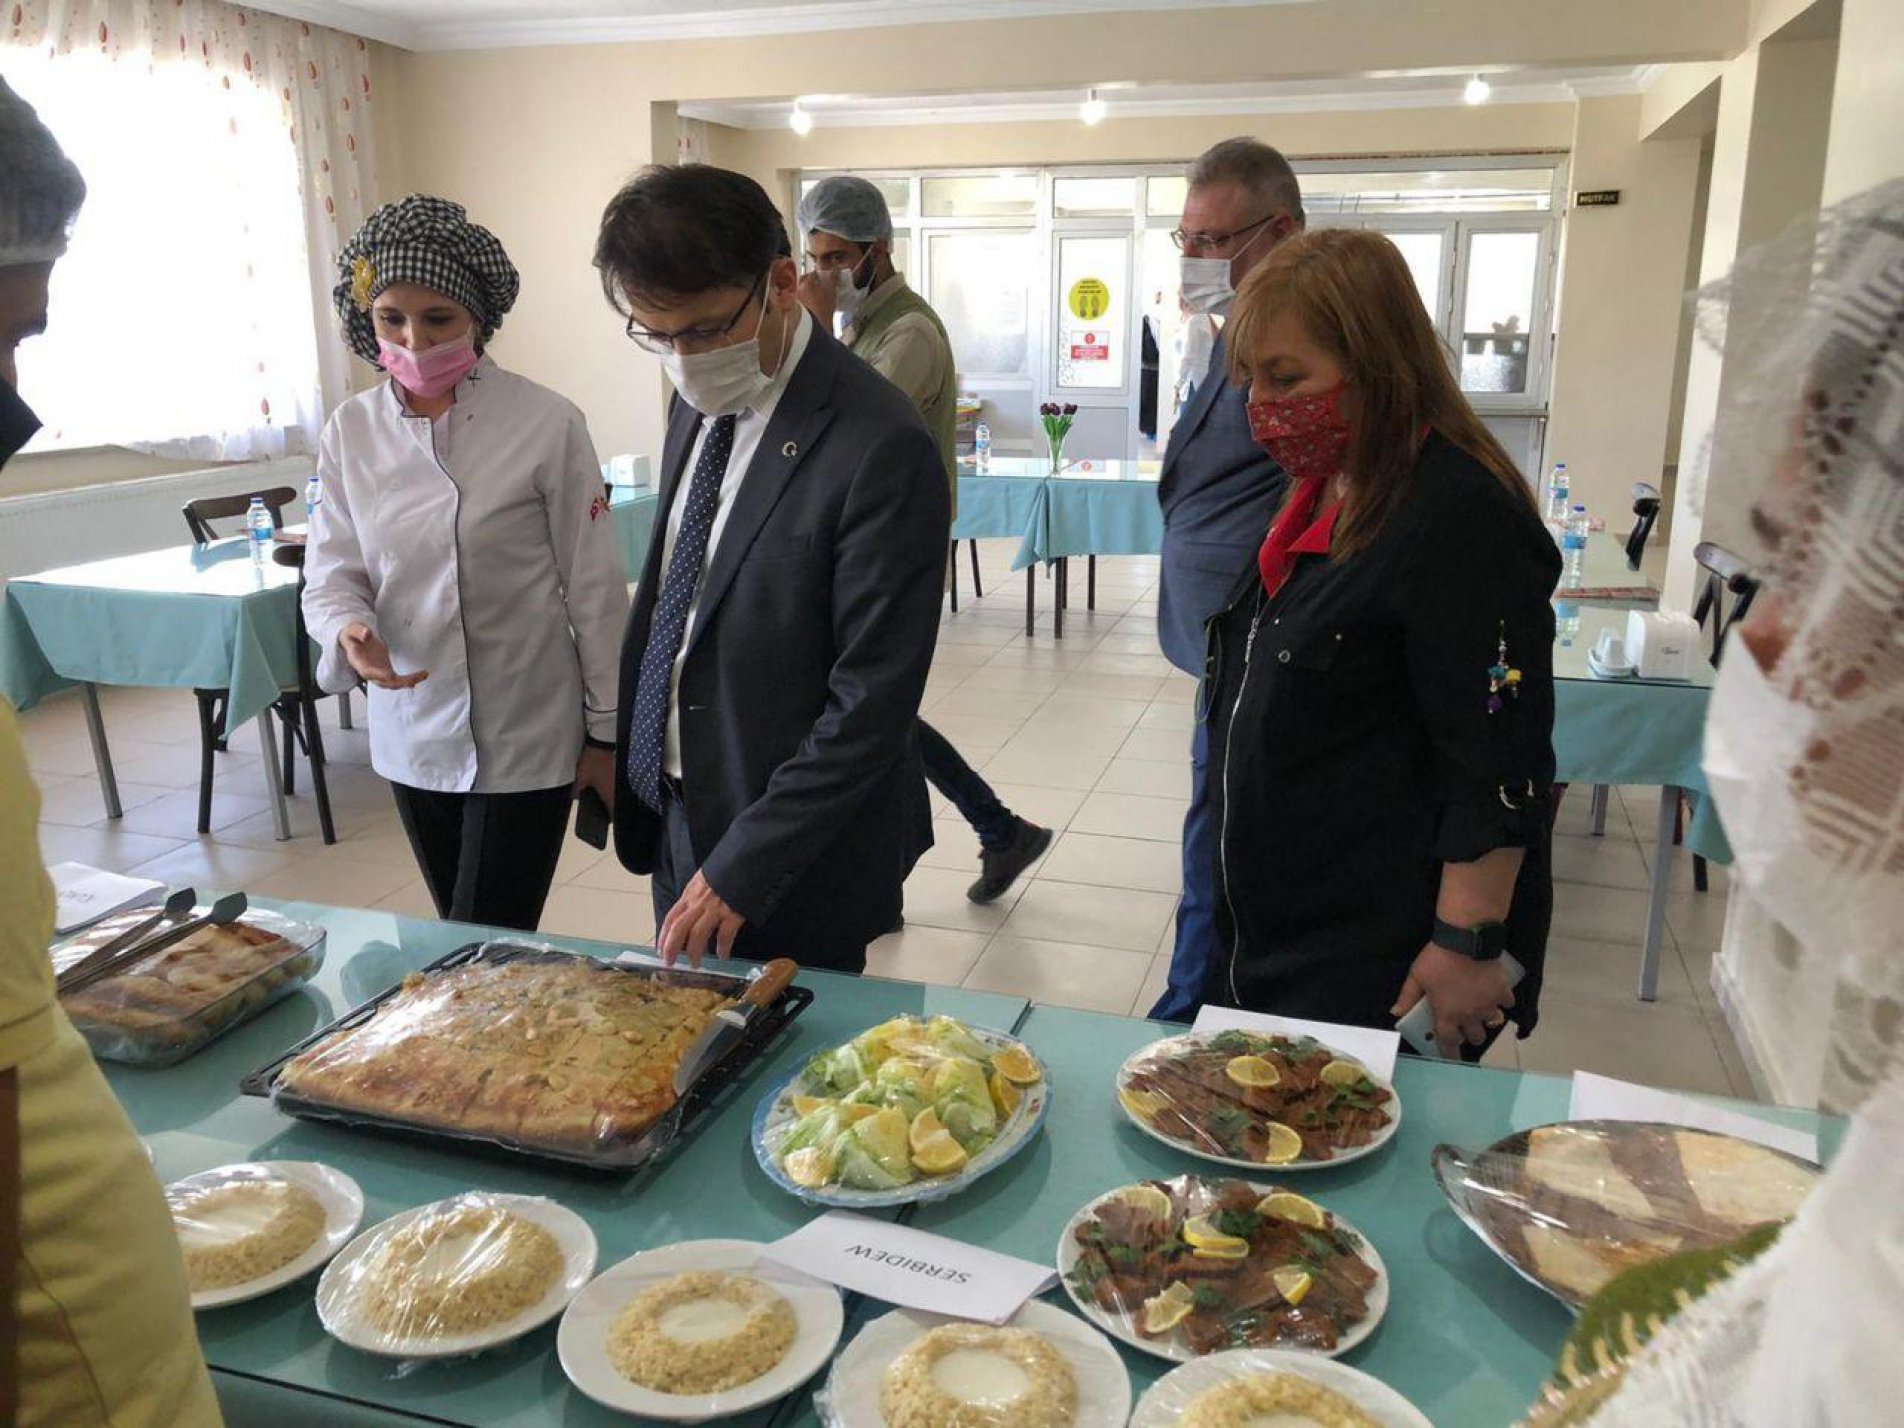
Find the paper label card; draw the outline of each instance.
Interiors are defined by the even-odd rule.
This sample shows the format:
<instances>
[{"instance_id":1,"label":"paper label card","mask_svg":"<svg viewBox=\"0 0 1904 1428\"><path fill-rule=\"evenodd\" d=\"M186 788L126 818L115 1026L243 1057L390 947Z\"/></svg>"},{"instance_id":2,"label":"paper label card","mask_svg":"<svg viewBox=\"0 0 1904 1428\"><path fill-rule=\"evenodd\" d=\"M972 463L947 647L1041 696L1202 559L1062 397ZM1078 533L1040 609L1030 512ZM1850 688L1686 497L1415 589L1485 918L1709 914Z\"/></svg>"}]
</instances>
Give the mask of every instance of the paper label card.
<instances>
[{"instance_id":1,"label":"paper label card","mask_svg":"<svg viewBox=\"0 0 1904 1428\"><path fill-rule=\"evenodd\" d=\"M1584 1072L1575 1072L1568 1118L1575 1120L1609 1120L1658 1122L1729 1135L1816 1162L1819 1154L1816 1135L1687 1096Z\"/></svg>"},{"instance_id":2,"label":"paper label card","mask_svg":"<svg viewBox=\"0 0 1904 1428\"><path fill-rule=\"evenodd\" d=\"M1006 1322L1027 1300L1054 1284L1057 1276L1052 1268L930 1233L841 1210L831 1210L766 1249L768 1259L849 1290L902 1307L950 1315L996 1325Z\"/></svg>"},{"instance_id":3,"label":"paper label card","mask_svg":"<svg viewBox=\"0 0 1904 1428\"><path fill-rule=\"evenodd\" d=\"M1396 1032L1245 1011L1206 1004L1200 1009L1191 1029L1200 1033L1231 1030L1310 1037L1357 1060L1383 1081L1392 1082L1401 1038Z\"/></svg>"}]
</instances>

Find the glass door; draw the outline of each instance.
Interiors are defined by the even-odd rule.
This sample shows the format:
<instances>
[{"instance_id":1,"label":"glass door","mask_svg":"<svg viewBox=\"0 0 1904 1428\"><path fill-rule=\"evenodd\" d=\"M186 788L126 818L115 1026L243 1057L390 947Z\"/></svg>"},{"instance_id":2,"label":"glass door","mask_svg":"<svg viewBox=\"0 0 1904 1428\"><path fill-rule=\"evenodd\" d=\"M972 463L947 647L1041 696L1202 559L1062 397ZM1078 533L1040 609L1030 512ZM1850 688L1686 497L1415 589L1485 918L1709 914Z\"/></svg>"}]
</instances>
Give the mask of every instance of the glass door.
<instances>
[{"instance_id":1,"label":"glass door","mask_svg":"<svg viewBox=\"0 0 1904 1428\"><path fill-rule=\"evenodd\" d=\"M1069 457L1123 458L1129 456L1133 380L1139 370L1142 353L1134 348L1133 335L1141 342L1129 274L1131 241L1128 234L1057 233L1053 241L1052 330L1055 335L1047 378L1049 400L1079 407L1063 451Z\"/></svg>"}]
</instances>

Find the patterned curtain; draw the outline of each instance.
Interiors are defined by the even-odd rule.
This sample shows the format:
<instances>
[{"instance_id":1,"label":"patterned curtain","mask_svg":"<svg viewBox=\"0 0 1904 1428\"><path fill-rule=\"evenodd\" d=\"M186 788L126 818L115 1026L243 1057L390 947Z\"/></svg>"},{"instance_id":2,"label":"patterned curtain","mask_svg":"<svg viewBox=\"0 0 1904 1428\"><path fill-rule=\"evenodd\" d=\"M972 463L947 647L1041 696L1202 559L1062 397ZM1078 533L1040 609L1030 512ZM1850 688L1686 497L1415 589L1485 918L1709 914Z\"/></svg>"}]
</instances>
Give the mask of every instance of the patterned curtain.
<instances>
[{"instance_id":1,"label":"patterned curtain","mask_svg":"<svg viewBox=\"0 0 1904 1428\"><path fill-rule=\"evenodd\" d=\"M234 97L229 124L232 135L262 112L258 96L272 97L296 157L304 251L296 257L306 269L312 352L317 384L291 412L273 412L268 381L245 410L256 410L263 425L249 433L231 429L209 437L225 459L275 455L286 449L311 449L323 415L351 393L350 357L336 334L329 298L338 250L380 199L373 146L372 91L367 41L335 30L213 0L0 0L0 63L6 63L6 45L28 47L24 60L103 59L159 79L184 77L174 66L195 66ZM292 255L260 254L243 259L244 280ZM159 221L190 223L190 189L180 190L178 212ZM282 335L260 331L260 344L282 353ZM131 443L162 451L178 442L157 439ZM206 438L194 432L193 455L205 455ZM261 373L268 353L257 354Z\"/></svg>"}]
</instances>

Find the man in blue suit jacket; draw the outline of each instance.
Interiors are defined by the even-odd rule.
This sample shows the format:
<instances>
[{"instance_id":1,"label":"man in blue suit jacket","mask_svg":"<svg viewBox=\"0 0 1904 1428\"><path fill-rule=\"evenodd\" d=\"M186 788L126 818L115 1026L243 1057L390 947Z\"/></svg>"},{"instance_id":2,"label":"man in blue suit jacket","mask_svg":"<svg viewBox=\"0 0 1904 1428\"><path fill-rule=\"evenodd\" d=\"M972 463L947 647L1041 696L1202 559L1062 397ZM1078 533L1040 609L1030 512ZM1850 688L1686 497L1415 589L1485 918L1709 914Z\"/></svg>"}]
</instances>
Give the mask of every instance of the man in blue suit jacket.
<instances>
[{"instance_id":1,"label":"man in blue suit jacket","mask_svg":"<svg viewBox=\"0 0 1904 1428\"><path fill-rule=\"evenodd\" d=\"M1254 559L1288 479L1251 439L1246 414L1247 390L1229 381L1227 353L1219 337L1208 371L1192 390L1170 434L1159 490L1165 525L1158 618L1162 650L1175 666L1200 678L1205 671L1205 621L1222 608L1240 576ZM1304 217L1297 178L1280 152L1250 137L1219 142L1193 164L1180 227L1173 235L1183 254L1183 299L1192 312L1224 316L1244 276L1278 243L1303 229ZM1218 956L1215 877L1219 846L1207 771L1207 725L1199 718L1191 741L1192 789L1183 835L1183 888L1168 986L1150 1015L1185 1020L1197 1009L1207 971Z\"/></svg>"}]
</instances>

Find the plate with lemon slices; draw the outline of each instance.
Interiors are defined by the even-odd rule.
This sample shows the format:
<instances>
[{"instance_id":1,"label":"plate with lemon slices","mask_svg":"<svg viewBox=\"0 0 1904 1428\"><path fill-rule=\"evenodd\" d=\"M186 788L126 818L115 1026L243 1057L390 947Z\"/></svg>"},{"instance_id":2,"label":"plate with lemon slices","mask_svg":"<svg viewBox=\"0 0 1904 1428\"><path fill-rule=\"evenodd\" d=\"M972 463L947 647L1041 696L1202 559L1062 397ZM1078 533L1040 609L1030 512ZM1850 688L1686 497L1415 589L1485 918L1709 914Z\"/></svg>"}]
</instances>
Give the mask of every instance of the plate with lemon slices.
<instances>
[{"instance_id":1,"label":"plate with lemon slices","mask_svg":"<svg viewBox=\"0 0 1904 1428\"><path fill-rule=\"evenodd\" d=\"M1221 1165L1254 1170L1296 1171L1343 1164L1374 1153L1400 1129L1401 1105L1392 1085L1359 1062L1312 1038L1228 1030L1190 1033L1159 1040L1132 1054L1117 1074L1117 1101L1139 1130L1165 1143Z\"/></svg>"},{"instance_id":2,"label":"plate with lemon slices","mask_svg":"<svg viewBox=\"0 0 1904 1428\"><path fill-rule=\"evenodd\" d=\"M1091 1201L1066 1226L1056 1260L1064 1288L1088 1320L1133 1347L1178 1363L1236 1348L1275 1348L1338 1356L1368 1338L1386 1311L1390 1291L1386 1269L1371 1243L1352 1226L1314 1201L1284 1187L1250 1181L1187 1176L1123 1186Z\"/></svg>"},{"instance_id":3,"label":"plate with lemon slices","mask_svg":"<svg viewBox=\"0 0 1904 1428\"><path fill-rule=\"evenodd\" d=\"M1044 1063L1023 1043L1002 1033L946 1017L900 1016L879 1024L816 1056L763 1100L753 1122L753 1145L761 1168L782 1188L808 1203L863 1209L939 1200L956 1193L1026 1148L1041 1126L1050 1105L1051 1085Z\"/></svg>"}]
</instances>

